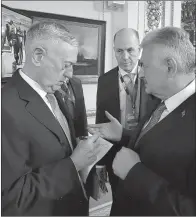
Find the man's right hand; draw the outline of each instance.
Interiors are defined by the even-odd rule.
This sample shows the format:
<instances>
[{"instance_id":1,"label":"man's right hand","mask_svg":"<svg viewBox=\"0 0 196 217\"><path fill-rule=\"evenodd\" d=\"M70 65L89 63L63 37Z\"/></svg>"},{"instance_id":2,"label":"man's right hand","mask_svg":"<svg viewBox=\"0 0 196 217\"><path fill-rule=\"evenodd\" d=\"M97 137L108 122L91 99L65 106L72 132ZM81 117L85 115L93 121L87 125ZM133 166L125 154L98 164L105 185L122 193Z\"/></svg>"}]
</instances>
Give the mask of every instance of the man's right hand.
<instances>
[{"instance_id":1,"label":"man's right hand","mask_svg":"<svg viewBox=\"0 0 196 217\"><path fill-rule=\"evenodd\" d=\"M97 158L97 154L98 154L100 150L99 145L102 145L97 142L99 135L97 134L94 135L85 140L80 140L80 141L74 150L71 156L70 157L72 160L77 170L78 171L79 171L92 164Z\"/></svg>"},{"instance_id":2,"label":"man's right hand","mask_svg":"<svg viewBox=\"0 0 196 217\"><path fill-rule=\"evenodd\" d=\"M98 124L94 124L88 125L88 130L90 134L95 134L99 133L102 138L113 141L117 141L117 142L121 140L123 129L122 125L120 124L116 118L115 118L110 114L106 111L105 110L106 117L111 121L108 123Z\"/></svg>"}]
</instances>

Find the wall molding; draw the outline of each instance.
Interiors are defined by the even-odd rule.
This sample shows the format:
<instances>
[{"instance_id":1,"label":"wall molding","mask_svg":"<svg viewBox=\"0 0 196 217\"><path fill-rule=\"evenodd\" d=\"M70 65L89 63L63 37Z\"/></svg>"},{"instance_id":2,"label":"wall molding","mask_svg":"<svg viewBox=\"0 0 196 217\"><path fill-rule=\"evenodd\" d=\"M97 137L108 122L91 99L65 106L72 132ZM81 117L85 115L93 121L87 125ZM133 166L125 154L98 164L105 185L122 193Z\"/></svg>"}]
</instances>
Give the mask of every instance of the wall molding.
<instances>
[{"instance_id":1,"label":"wall molding","mask_svg":"<svg viewBox=\"0 0 196 217\"><path fill-rule=\"evenodd\" d=\"M171 1L171 26L174 26L174 3L175 2Z\"/></svg>"},{"instance_id":2,"label":"wall molding","mask_svg":"<svg viewBox=\"0 0 196 217\"><path fill-rule=\"evenodd\" d=\"M160 23L162 19L161 17L163 10L162 12L163 1L160 1L154 0L152 1L147 1L147 9L146 13L147 17L147 30L146 28L145 33L147 33L159 27Z\"/></svg>"}]
</instances>

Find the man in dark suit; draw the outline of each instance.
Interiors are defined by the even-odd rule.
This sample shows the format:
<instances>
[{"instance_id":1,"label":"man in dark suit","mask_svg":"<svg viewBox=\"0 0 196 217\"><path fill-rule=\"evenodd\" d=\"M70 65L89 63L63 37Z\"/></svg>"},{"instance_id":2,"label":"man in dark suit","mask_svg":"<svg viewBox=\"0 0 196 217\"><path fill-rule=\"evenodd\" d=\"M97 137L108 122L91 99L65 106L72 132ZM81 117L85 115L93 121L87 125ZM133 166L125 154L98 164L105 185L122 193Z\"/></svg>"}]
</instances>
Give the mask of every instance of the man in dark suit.
<instances>
[{"instance_id":1,"label":"man in dark suit","mask_svg":"<svg viewBox=\"0 0 196 217\"><path fill-rule=\"evenodd\" d=\"M77 144L72 120L66 107L62 100L57 100L53 93L60 88L64 80L65 69L76 62L78 50L76 39L61 25L53 22L41 22L33 25L28 31L25 45L26 53L26 59L24 67L15 72L13 76L2 89L2 207L2 215L31 215L42 216L51 215L55 216L64 215L88 215L88 198L81 178L79 174L81 170L96 160L97 148L97 136L91 138Z\"/></svg>"},{"instance_id":2,"label":"man in dark suit","mask_svg":"<svg viewBox=\"0 0 196 217\"><path fill-rule=\"evenodd\" d=\"M61 98L67 106L68 106L71 117L73 121L74 125L76 140L79 141L79 138L83 136L87 136L88 135L87 126L87 119L85 103L84 98L82 85L80 79L76 78L73 74L73 67L71 66L65 70L65 77L64 84L62 85L60 90L56 91L56 96Z\"/></svg>"},{"instance_id":3,"label":"man in dark suit","mask_svg":"<svg viewBox=\"0 0 196 217\"><path fill-rule=\"evenodd\" d=\"M117 191L117 198L112 206L111 215L130 216L142 215L149 216L159 215L163 216L180 215L196 215L196 167L195 114L196 110L195 75L195 57L194 48L190 42L188 34L183 29L172 27L166 27L149 33L144 39L141 45L143 49L140 65L141 65L141 75L145 76L146 91L154 95L162 100L159 106L154 110L152 114L148 114L140 123L134 132L130 133L121 126L117 119L108 114L111 121L110 123L100 125L92 127L91 132L99 131L103 137L117 141L121 140L121 145L129 143L126 149L124 146L116 155L113 162L113 171L120 179Z\"/></svg>"},{"instance_id":4,"label":"man in dark suit","mask_svg":"<svg viewBox=\"0 0 196 217\"><path fill-rule=\"evenodd\" d=\"M106 110L113 116L127 129L133 130L148 111L150 109L156 107L159 100L147 94L145 91L144 81L138 77L138 61L140 53L139 40L139 36L137 31L133 29L129 28L119 30L114 37L114 50L118 66L101 76L98 81L97 96L97 100L96 123L105 123L109 121L105 113ZM97 164L102 165L106 165L112 190L113 200L115 200L115 190L118 182L118 178L114 174L112 168L112 161L116 154L119 150L119 146L114 144L113 148L109 151L105 157Z\"/></svg>"}]
</instances>

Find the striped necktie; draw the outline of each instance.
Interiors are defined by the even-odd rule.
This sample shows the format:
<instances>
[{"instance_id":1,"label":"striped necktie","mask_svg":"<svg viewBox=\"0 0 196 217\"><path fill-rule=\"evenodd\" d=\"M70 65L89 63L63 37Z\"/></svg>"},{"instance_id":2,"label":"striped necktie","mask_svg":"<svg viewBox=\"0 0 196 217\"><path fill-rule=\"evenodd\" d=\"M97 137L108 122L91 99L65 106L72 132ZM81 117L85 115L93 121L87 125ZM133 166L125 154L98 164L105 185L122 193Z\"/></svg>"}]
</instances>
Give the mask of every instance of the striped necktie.
<instances>
[{"instance_id":1,"label":"striped necktie","mask_svg":"<svg viewBox=\"0 0 196 217\"><path fill-rule=\"evenodd\" d=\"M53 95L55 94L47 94L46 97L48 100L52 108L53 112L55 116L62 128L68 140L72 150L73 152L73 147L72 145L70 132L68 124L66 119L60 109L57 101L55 96Z\"/></svg>"},{"instance_id":2,"label":"striped necktie","mask_svg":"<svg viewBox=\"0 0 196 217\"><path fill-rule=\"evenodd\" d=\"M74 103L73 99L72 101L71 93L69 88L71 88L69 84L69 83L65 85L64 83L61 87L61 88L63 91L64 92L62 97L63 97L68 107L70 114L73 120L74 118L74 106L75 108Z\"/></svg>"},{"instance_id":3,"label":"striped necktie","mask_svg":"<svg viewBox=\"0 0 196 217\"><path fill-rule=\"evenodd\" d=\"M148 123L147 124L142 130L135 144L135 147L139 146L138 145L138 143L143 136L151 129L157 124L160 119L161 116L164 111L165 109L166 111L166 107L164 102L162 102L153 113Z\"/></svg>"}]
</instances>

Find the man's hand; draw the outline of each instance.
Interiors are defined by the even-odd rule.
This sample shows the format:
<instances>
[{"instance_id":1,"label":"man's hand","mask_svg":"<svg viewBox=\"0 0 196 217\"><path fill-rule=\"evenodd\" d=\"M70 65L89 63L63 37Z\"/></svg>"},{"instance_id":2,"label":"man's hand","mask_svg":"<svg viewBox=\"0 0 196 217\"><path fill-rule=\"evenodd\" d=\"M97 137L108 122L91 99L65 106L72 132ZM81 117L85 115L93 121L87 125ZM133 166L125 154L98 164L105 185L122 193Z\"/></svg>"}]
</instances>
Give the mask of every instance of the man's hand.
<instances>
[{"instance_id":1,"label":"man's hand","mask_svg":"<svg viewBox=\"0 0 196 217\"><path fill-rule=\"evenodd\" d=\"M113 167L114 174L123 180L125 179L128 173L132 168L133 166L139 162L141 162L140 159L139 155L137 153L130 149L123 147L116 155L114 159L112 167Z\"/></svg>"},{"instance_id":2,"label":"man's hand","mask_svg":"<svg viewBox=\"0 0 196 217\"><path fill-rule=\"evenodd\" d=\"M79 171L88 166L92 164L97 159L97 155L99 152L100 151L99 146L100 145L97 141L99 137L100 136L96 134L92 136L85 140L81 140L74 150L71 156L70 157L72 160L77 170L78 171Z\"/></svg>"},{"instance_id":3,"label":"man's hand","mask_svg":"<svg viewBox=\"0 0 196 217\"><path fill-rule=\"evenodd\" d=\"M112 122L100 124L94 124L88 125L88 130L90 134L92 134L99 133L100 137L101 137L108 140L115 141L120 141L122 136L123 127L122 126L118 121L116 118L115 118L110 114L106 111L105 110L106 117Z\"/></svg>"}]
</instances>

